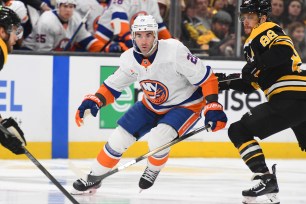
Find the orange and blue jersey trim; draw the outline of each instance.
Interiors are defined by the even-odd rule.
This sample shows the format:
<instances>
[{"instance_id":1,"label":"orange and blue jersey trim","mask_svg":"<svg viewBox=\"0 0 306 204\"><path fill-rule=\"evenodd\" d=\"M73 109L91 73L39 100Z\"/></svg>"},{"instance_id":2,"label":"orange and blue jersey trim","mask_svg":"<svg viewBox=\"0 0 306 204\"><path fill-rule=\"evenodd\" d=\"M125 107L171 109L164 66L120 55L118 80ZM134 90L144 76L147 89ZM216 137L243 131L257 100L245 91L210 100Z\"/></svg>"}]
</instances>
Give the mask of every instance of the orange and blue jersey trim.
<instances>
[{"instance_id":1,"label":"orange and blue jersey trim","mask_svg":"<svg viewBox=\"0 0 306 204\"><path fill-rule=\"evenodd\" d=\"M96 32L95 33L95 37L105 43L109 41L113 36L113 31L112 31L104 26L100 24L98 24L98 27Z\"/></svg>"}]
</instances>

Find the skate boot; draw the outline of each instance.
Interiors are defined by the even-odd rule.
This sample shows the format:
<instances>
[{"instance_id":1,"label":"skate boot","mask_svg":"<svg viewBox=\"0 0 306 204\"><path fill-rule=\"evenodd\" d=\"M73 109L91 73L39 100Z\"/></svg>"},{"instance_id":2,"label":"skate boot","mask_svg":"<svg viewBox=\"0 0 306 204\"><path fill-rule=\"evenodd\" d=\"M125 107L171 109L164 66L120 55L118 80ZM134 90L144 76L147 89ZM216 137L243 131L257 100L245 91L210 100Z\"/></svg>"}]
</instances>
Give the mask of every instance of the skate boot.
<instances>
[{"instance_id":1,"label":"skate boot","mask_svg":"<svg viewBox=\"0 0 306 204\"><path fill-rule=\"evenodd\" d=\"M86 194L92 194L96 193L96 191L101 185L101 179L99 179L99 176L95 176L90 174L89 173L86 180L85 180L81 178L77 180L73 183L73 188L76 190L71 193L71 194L75 195Z\"/></svg>"},{"instance_id":2,"label":"skate boot","mask_svg":"<svg viewBox=\"0 0 306 204\"><path fill-rule=\"evenodd\" d=\"M280 202L277 196L277 194L279 191L276 175L276 167L275 169L276 164L275 163L272 167L272 174L260 174L256 173L252 178L252 180L261 180L258 184L251 188L242 192L242 194L244 197L243 203L246 204L279 204Z\"/></svg>"},{"instance_id":3,"label":"skate boot","mask_svg":"<svg viewBox=\"0 0 306 204\"><path fill-rule=\"evenodd\" d=\"M150 167L146 167L146 168L142 176L141 177L139 182L140 192L145 189L147 189L151 187L154 183L160 171L155 171L148 168Z\"/></svg>"}]
</instances>

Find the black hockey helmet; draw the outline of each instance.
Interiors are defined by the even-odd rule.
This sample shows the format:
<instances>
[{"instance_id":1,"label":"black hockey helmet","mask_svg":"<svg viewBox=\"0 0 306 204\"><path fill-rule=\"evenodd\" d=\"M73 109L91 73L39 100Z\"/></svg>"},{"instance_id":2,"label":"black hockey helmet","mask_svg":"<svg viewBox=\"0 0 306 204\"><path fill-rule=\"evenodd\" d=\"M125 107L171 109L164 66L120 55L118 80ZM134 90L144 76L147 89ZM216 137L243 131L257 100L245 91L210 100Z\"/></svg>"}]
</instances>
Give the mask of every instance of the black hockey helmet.
<instances>
[{"instance_id":1,"label":"black hockey helmet","mask_svg":"<svg viewBox=\"0 0 306 204\"><path fill-rule=\"evenodd\" d=\"M16 26L17 30L18 29L22 28L20 19L16 13L12 10L7 7L1 6L0 7L0 26L4 28L8 34L12 32L13 26Z\"/></svg>"},{"instance_id":2,"label":"black hockey helmet","mask_svg":"<svg viewBox=\"0 0 306 204\"><path fill-rule=\"evenodd\" d=\"M22 37L23 33L23 27L21 26L21 22L19 17L18 16L14 11L9 8L4 6L0 6L0 26L4 28L7 33L9 34L13 31L13 27L15 26L17 30L16 29L16 34L19 40Z\"/></svg>"},{"instance_id":3,"label":"black hockey helmet","mask_svg":"<svg viewBox=\"0 0 306 204\"><path fill-rule=\"evenodd\" d=\"M272 7L271 6L271 1L269 0L243 0L241 5L240 6L240 13L256 13L262 15L268 15L271 11Z\"/></svg>"}]
</instances>

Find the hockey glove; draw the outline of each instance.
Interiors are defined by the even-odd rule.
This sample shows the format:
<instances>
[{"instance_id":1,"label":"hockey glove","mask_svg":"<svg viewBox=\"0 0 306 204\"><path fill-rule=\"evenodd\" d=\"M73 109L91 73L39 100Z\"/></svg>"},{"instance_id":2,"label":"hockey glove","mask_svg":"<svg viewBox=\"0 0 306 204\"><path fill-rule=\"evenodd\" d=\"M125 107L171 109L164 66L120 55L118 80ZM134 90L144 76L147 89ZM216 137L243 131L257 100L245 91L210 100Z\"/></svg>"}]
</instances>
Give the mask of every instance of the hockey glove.
<instances>
[{"instance_id":1,"label":"hockey glove","mask_svg":"<svg viewBox=\"0 0 306 204\"><path fill-rule=\"evenodd\" d=\"M224 90L229 90L230 88L230 84L232 80L235 80L240 79L240 75L242 74L238 73L233 73L226 76L224 73L218 73L214 74L218 77L219 87L219 92L222 92Z\"/></svg>"},{"instance_id":2,"label":"hockey glove","mask_svg":"<svg viewBox=\"0 0 306 204\"><path fill-rule=\"evenodd\" d=\"M117 53L121 53L122 51L120 44L117 42L111 42L107 47L106 45L105 52Z\"/></svg>"},{"instance_id":3,"label":"hockey glove","mask_svg":"<svg viewBox=\"0 0 306 204\"><path fill-rule=\"evenodd\" d=\"M258 77L260 72L260 69L256 66L255 62L251 62L253 63L248 63L243 67L242 72L242 78L244 82L249 84L253 82L257 82L258 81Z\"/></svg>"},{"instance_id":4,"label":"hockey glove","mask_svg":"<svg viewBox=\"0 0 306 204\"><path fill-rule=\"evenodd\" d=\"M211 130L214 132L224 128L226 126L227 120L226 114L225 114L223 110L223 106L220 103L216 102L212 102L205 105L207 106L204 107L205 125L211 124Z\"/></svg>"},{"instance_id":5,"label":"hockey glove","mask_svg":"<svg viewBox=\"0 0 306 204\"><path fill-rule=\"evenodd\" d=\"M2 128L6 128L7 131L0 129L0 143L5 147L17 155L26 153L22 147L24 145L26 145L26 142L23 131L21 130L16 121L12 118L8 118L1 121Z\"/></svg>"},{"instance_id":6,"label":"hockey glove","mask_svg":"<svg viewBox=\"0 0 306 204\"><path fill-rule=\"evenodd\" d=\"M75 119L77 126L79 126L83 125L83 118L88 114L86 113L90 111L90 112L92 116L96 117L97 114L99 110L102 106L102 103L98 97L94 95L91 94L87 95L86 95L82 103L79 107L76 113Z\"/></svg>"}]
</instances>

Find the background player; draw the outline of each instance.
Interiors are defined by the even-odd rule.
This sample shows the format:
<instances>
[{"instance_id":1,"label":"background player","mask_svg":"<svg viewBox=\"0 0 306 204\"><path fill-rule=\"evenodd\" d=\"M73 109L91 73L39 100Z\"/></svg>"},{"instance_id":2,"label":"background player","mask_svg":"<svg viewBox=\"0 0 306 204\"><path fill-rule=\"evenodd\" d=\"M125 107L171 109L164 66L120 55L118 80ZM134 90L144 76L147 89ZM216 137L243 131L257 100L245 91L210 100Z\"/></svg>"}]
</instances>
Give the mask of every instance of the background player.
<instances>
[{"instance_id":1,"label":"background player","mask_svg":"<svg viewBox=\"0 0 306 204\"><path fill-rule=\"evenodd\" d=\"M41 51L63 51L69 41L77 30L78 27L81 23L81 18L79 14L75 12L76 2L75 0L57 0L57 9L52 11L46 11L41 15L33 32L31 38L24 40L24 47L32 50ZM72 41L71 46L66 50L87 50L91 52L98 52L102 50L103 44L98 40L91 35L89 31L86 30L85 25L82 25L81 29L77 33Z\"/></svg>"},{"instance_id":2,"label":"background player","mask_svg":"<svg viewBox=\"0 0 306 204\"><path fill-rule=\"evenodd\" d=\"M105 44L112 40L115 42L113 46L110 47L111 49L105 51L116 52L123 50L124 51L132 47L132 40L130 30L130 26L137 15L141 15L148 14L153 16L156 20L158 24L158 35L159 39L166 39L171 38L171 34L166 27L160 14L158 4L156 0L120 0L116 1L111 1L109 8L101 15L98 21L98 27L96 32L95 37ZM118 45L116 49L116 45Z\"/></svg>"},{"instance_id":3,"label":"background player","mask_svg":"<svg viewBox=\"0 0 306 204\"><path fill-rule=\"evenodd\" d=\"M270 22L268 17L271 10L271 5L270 0L244 0L240 7L240 19L243 24L245 33L249 36L244 45L244 52L247 63L242 70L242 80L234 80L229 83L220 83L223 89L232 89L248 93L260 88L266 95L268 102L259 105L242 116L241 120L230 125L228 132L229 137L239 152L242 158L251 171L255 173L252 179L261 181L252 188L241 192L245 198L244 203L279 203L277 195L279 190L275 173L275 165L273 165L271 174L266 164L264 153L258 142L254 139L255 135L261 139L265 139L271 135L287 128L291 128L294 132L296 136L302 151L306 151L306 76L300 71L301 60L293 45L292 41L277 24ZM256 198L265 194L269 199L263 202L261 202Z\"/></svg>"},{"instance_id":4,"label":"background player","mask_svg":"<svg viewBox=\"0 0 306 204\"><path fill-rule=\"evenodd\" d=\"M154 18L150 15L143 15L136 18L132 27L133 47L121 55L119 69L112 75L108 77L94 95L87 95L78 109L75 120L78 126L82 125L85 112L89 110L92 115L96 116L99 109L114 102L120 95L124 88L137 81L139 82L144 93L142 101L137 102L118 121L118 126L110 137L108 141L95 160L87 179L78 179L73 185L76 190L83 192L89 190L93 191L101 185L101 181L96 177L110 171L119 161L123 153L136 141L146 134L148 138L149 149L152 150L169 142L178 136L184 135L189 129L193 127L201 116L201 113L204 107L205 124L211 123L211 131L216 131L225 127L227 120L222 105L218 103L218 82L210 66L206 66L204 62L196 57L179 41L172 39L158 41L158 26ZM148 158L147 166L139 182L139 188L144 189L150 188L168 159L170 147Z\"/></svg>"},{"instance_id":5,"label":"background player","mask_svg":"<svg viewBox=\"0 0 306 204\"><path fill-rule=\"evenodd\" d=\"M6 7L0 6L0 70L2 70L4 65L7 60L7 55L13 50L13 46L15 45L17 41L22 35L22 29L19 18L15 12L10 9ZM0 128L0 143L5 147L11 151L16 154L23 154L25 150L21 147L27 143L20 128L17 123L13 118L3 119L0 114L0 122L2 127L7 129L11 134L6 134L6 132Z\"/></svg>"}]
</instances>

